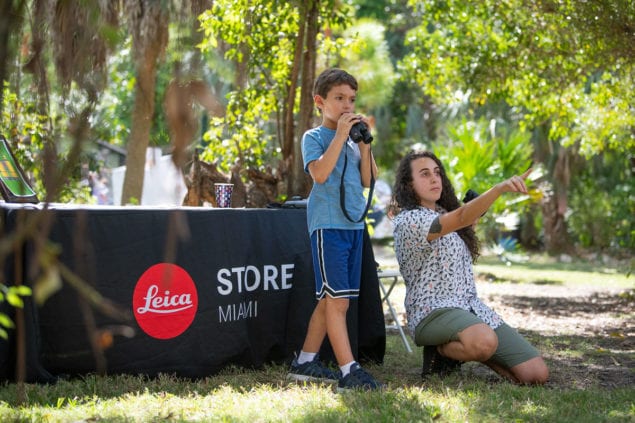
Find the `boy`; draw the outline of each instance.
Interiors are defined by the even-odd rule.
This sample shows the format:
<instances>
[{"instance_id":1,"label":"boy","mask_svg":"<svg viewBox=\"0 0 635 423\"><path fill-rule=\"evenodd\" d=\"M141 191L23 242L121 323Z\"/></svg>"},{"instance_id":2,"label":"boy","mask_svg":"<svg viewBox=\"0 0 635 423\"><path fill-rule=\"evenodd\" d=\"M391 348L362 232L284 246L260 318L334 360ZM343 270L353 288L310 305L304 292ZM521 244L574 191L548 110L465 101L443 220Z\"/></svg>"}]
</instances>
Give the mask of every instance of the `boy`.
<instances>
[{"instance_id":1,"label":"boy","mask_svg":"<svg viewBox=\"0 0 635 423\"><path fill-rule=\"evenodd\" d=\"M322 126L308 130L302 138L302 151L305 171L311 175L314 183L307 204L307 219L312 249L318 302L310 320L304 344L300 353L293 361L288 377L295 380L319 380L334 381L339 378L338 389L377 389L381 385L355 361L351 349L346 322L346 314L349 304L349 298L356 298L359 294L364 223L363 217L366 201L363 194L364 188L370 186L372 173L373 177L377 175L377 169L369 144L351 141L349 134L352 126L360 121L369 124L367 119L354 113L355 99L358 86L354 77L341 69L331 68L320 74L316 80L313 93L315 105L322 114ZM318 352L327 334L340 369L341 377L326 367L319 361ZM345 194L342 202L340 198L341 189Z\"/></svg>"}]
</instances>

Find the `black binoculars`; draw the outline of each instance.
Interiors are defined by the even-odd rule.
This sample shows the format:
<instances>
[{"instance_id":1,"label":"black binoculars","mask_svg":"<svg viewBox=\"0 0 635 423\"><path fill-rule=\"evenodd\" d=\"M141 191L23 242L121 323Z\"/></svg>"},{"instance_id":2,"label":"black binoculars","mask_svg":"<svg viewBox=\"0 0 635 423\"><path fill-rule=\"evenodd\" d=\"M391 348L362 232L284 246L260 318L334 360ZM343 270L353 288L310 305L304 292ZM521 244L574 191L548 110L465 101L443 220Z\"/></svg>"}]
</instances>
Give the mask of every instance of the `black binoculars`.
<instances>
[{"instance_id":1,"label":"black binoculars","mask_svg":"<svg viewBox=\"0 0 635 423\"><path fill-rule=\"evenodd\" d=\"M367 126L362 122L356 122L351 128L349 135L352 140L356 143L363 142L366 144L370 144L372 142L373 138Z\"/></svg>"}]
</instances>

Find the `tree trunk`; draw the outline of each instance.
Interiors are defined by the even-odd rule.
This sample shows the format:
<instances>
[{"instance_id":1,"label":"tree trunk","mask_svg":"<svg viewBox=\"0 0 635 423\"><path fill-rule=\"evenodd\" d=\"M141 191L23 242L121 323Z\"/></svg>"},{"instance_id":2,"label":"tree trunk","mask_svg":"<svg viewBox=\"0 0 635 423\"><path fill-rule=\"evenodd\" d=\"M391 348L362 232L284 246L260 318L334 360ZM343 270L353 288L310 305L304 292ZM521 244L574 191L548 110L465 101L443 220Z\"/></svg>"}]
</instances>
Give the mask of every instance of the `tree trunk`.
<instances>
[{"instance_id":1,"label":"tree trunk","mask_svg":"<svg viewBox=\"0 0 635 423\"><path fill-rule=\"evenodd\" d=\"M294 155L295 135L295 118L294 109L297 90L297 85L301 67L306 25L306 14L302 3L300 14L300 18L299 31L294 48L294 58L290 78L290 83L283 111L283 131L282 154L283 160L286 160Z\"/></svg>"},{"instance_id":2,"label":"tree trunk","mask_svg":"<svg viewBox=\"0 0 635 423\"><path fill-rule=\"evenodd\" d=\"M123 184L121 204L140 204L143 189L146 155L146 151L149 144L150 133L152 124L152 117L154 113L155 84L156 80L156 56L149 52L148 59L137 66L137 83L135 87L135 99L131 124L131 132L127 150L126 165L126 170Z\"/></svg>"},{"instance_id":3,"label":"tree trunk","mask_svg":"<svg viewBox=\"0 0 635 423\"><path fill-rule=\"evenodd\" d=\"M546 194L542 204L543 216L543 223L545 247L548 253L553 255L572 252L572 245L569 239L565 216L568 206L567 195L570 179L570 167L571 151L567 148L560 147L558 151L557 156L552 173L552 190Z\"/></svg>"},{"instance_id":4,"label":"tree trunk","mask_svg":"<svg viewBox=\"0 0 635 423\"><path fill-rule=\"evenodd\" d=\"M319 28L318 15L318 1L310 1L307 6L307 10L305 46L303 51L301 81L300 106L299 121L296 134L297 142L295 143L293 156L288 162L290 166L289 179L287 191L290 195L298 195L305 197L309 195L311 184L310 178L304 173L304 168L301 149L301 139L304 132L312 127L312 121L314 106L312 89L315 77L317 48L316 43Z\"/></svg>"},{"instance_id":5,"label":"tree trunk","mask_svg":"<svg viewBox=\"0 0 635 423\"><path fill-rule=\"evenodd\" d=\"M167 14L159 2L130 0L126 4L130 21L130 26L133 37L133 53L135 58L136 74L135 99L131 124L131 131L126 160L126 171L123 183L121 204L140 204L141 200L144 180L146 151L148 146L154 111L155 88L157 64L166 47L168 39L168 23Z\"/></svg>"},{"instance_id":6,"label":"tree trunk","mask_svg":"<svg viewBox=\"0 0 635 423\"><path fill-rule=\"evenodd\" d=\"M11 44L11 36L13 35L17 38L21 30L23 22L22 18L24 9L26 4L26 0L16 1L6 1L0 2L0 82L7 80L10 73L9 63L13 63L16 48ZM4 89L0 85L0 113L2 112L3 106L3 97ZM11 134L5 134L8 138Z\"/></svg>"}]
</instances>

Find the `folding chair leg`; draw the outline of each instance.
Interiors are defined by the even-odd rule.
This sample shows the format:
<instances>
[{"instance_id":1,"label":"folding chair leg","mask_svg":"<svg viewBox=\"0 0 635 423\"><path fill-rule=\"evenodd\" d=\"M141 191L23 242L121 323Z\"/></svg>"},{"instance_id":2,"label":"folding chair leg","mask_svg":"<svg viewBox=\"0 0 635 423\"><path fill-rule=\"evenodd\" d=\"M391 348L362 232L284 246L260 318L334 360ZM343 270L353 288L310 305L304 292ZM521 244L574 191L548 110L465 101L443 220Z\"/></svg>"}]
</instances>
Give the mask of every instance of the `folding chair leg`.
<instances>
[{"instance_id":1,"label":"folding chair leg","mask_svg":"<svg viewBox=\"0 0 635 423\"><path fill-rule=\"evenodd\" d=\"M414 352L410 346L406 336L399 322L397 314L392 305L387 295L385 286L380 280L379 284L383 295L383 299L386 303L388 307L392 317L399 332L404 345L409 353Z\"/></svg>"}]
</instances>

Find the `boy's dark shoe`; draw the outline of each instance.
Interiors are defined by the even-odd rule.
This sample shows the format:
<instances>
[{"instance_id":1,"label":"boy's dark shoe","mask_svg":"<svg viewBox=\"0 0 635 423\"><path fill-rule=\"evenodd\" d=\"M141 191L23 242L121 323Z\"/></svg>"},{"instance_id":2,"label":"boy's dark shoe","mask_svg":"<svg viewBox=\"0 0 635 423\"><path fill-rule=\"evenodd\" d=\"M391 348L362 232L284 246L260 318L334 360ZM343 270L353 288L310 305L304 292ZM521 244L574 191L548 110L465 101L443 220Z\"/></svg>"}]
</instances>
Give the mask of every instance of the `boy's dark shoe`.
<instances>
[{"instance_id":1,"label":"boy's dark shoe","mask_svg":"<svg viewBox=\"0 0 635 423\"><path fill-rule=\"evenodd\" d=\"M340 392L348 390L358 389L361 390L374 390L379 389L383 386L376 380L357 363L354 363L351 367L349 374L340 379L337 390Z\"/></svg>"},{"instance_id":2,"label":"boy's dark shoe","mask_svg":"<svg viewBox=\"0 0 635 423\"><path fill-rule=\"evenodd\" d=\"M338 381L339 377L335 372L327 367L320 361L317 355L312 361L301 364L298 364L297 357L293 359L290 370L286 378L297 381L317 381L334 383Z\"/></svg>"},{"instance_id":3,"label":"boy's dark shoe","mask_svg":"<svg viewBox=\"0 0 635 423\"><path fill-rule=\"evenodd\" d=\"M425 378L428 376L435 374L440 376L444 376L460 369L462 362L443 356L438 352L436 345L431 345L429 346L424 346L423 351L423 360L422 377Z\"/></svg>"}]
</instances>

